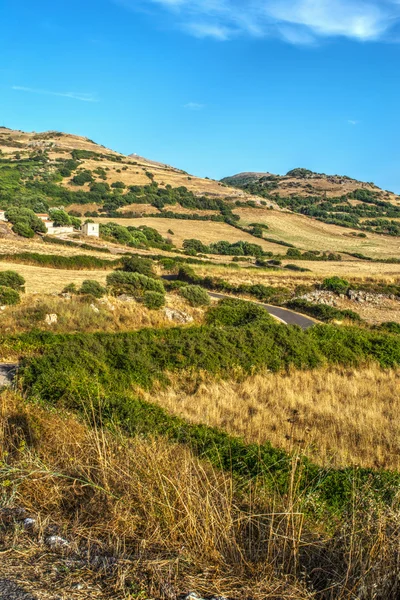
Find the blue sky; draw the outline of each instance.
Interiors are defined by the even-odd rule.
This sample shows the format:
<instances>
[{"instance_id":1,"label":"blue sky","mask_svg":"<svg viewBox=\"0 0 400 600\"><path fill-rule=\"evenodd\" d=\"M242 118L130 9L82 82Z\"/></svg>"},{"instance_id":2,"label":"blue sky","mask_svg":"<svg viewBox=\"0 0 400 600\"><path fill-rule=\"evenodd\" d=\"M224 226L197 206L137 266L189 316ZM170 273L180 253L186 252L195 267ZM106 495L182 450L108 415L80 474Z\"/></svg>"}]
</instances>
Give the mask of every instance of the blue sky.
<instances>
[{"instance_id":1,"label":"blue sky","mask_svg":"<svg viewBox=\"0 0 400 600\"><path fill-rule=\"evenodd\" d=\"M400 0L34 0L1 0L0 124L17 129L40 131L52 129L84 135L118 151L138 154L175 165L197 175L217 178L247 170L282 173L299 166L323 172L344 174L375 183L400 194Z\"/></svg>"}]
</instances>

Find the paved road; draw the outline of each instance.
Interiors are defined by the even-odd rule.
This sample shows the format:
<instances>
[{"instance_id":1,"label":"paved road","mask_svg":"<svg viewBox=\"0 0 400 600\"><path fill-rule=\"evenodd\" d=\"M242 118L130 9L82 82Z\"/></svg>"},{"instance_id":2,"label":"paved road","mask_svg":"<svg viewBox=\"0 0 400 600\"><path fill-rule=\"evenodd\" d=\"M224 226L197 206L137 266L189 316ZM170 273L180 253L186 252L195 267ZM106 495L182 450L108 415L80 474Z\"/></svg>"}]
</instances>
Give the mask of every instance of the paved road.
<instances>
[{"instance_id":1,"label":"paved road","mask_svg":"<svg viewBox=\"0 0 400 600\"><path fill-rule=\"evenodd\" d=\"M315 325L317 323L310 318L290 310L271 305L261 303L257 303L264 307L269 313L277 318L285 324L290 325L298 325L303 329L307 329ZM232 296L211 292L209 292L210 297L219 299L232 298ZM246 301L253 302L250 300L244 300Z\"/></svg>"}]
</instances>

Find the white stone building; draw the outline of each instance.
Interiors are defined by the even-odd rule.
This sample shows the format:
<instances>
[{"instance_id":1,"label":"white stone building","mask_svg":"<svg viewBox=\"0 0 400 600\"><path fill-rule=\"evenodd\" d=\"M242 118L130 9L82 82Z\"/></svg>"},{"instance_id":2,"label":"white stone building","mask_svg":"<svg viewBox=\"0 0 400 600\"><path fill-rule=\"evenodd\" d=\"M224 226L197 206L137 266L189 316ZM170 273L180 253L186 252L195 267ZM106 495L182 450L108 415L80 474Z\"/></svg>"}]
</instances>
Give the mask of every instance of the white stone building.
<instances>
[{"instance_id":1,"label":"white stone building","mask_svg":"<svg viewBox=\"0 0 400 600\"><path fill-rule=\"evenodd\" d=\"M99 237L99 224L97 223L86 223L82 226L81 230L82 232L85 236L98 237Z\"/></svg>"}]
</instances>

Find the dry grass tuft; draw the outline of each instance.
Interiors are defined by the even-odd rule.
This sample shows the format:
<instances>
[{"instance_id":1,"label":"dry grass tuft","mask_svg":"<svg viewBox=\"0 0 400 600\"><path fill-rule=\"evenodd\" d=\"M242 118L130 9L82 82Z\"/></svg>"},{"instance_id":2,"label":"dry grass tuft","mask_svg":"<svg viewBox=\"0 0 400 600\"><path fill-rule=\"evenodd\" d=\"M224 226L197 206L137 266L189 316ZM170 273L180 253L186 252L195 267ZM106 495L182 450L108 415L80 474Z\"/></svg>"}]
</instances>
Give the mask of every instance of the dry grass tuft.
<instances>
[{"instance_id":1,"label":"dry grass tuft","mask_svg":"<svg viewBox=\"0 0 400 600\"><path fill-rule=\"evenodd\" d=\"M243 436L249 442L263 443L268 440L273 444L287 450L298 448L320 464L339 466L357 465L376 468L400 469L400 427L398 417L400 410L400 370L381 370L376 364L362 368L325 368L312 371L292 371L288 373L263 373L239 381L216 381L206 374L192 374L184 378L172 375L173 385L166 390L158 389L146 395L146 399L157 403L170 412L196 423L202 423L224 429L235 435Z\"/></svg>"}]
</instances>

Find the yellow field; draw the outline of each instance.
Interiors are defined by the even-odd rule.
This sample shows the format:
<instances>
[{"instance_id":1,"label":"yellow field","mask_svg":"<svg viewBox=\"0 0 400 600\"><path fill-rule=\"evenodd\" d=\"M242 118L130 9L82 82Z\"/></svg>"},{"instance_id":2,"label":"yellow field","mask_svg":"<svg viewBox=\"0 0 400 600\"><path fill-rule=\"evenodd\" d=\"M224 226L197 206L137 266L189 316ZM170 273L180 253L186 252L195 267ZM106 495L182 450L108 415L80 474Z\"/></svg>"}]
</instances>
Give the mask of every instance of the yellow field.
<instances>
[{"instance_id":1,"label":"yellow field","mask_svg":"<svg viewBox=\"0 0 400 600\"><path fill-rule=\"evenodd\" d=\"M224 240L233 243L241 240L261 245L265 251L269 251L275 253L282 252L282 246L265 241L260 240L225 223L205 221L190 221L175 219L171 219L144 217L139 219L115 218L95 218L94 221L101 223L114 222L121 225L138 227L142 225L146 225L152 227L165 237L171 238L173 242L177 247L181 247L184 240L194 238L198 239L207 244ZM167 230L172 230L174 235L169 234Z\"/></svg>"},{"instance_id":2,"label":"yellow field","mask_svg":"<svg viewBox=\"0 0 400 600\"><path fill-rule=\"evenodd\" d=\"M338 252L358 252L374 258L387 258L400 257L400 238L367 233L367 238L357 238L350 235L353 230L321 222L302 215L279 211L266 211L259 209L240 209L235 209L235 213L240 214L243 224L258 222L267 224L269 228L267 235L291 243L302 250L314 250Z\"/></svg>"},{"instance_id":3,"label":"yellow field","mask_svg":"<svg viewBox=\"0 0 400 600\"><path fill-rule=\"evenodd\" d=\"M320 464L342 466L357 465L395 469L400 469L400 458L398 450L400 435L400 425L398 417L400 409L400 371L383 371L377 365L358 369L326 368L313 371L293 371L289 373L265 373L250 377L241 382L227 381L213 381L205 376L202 382L198 374L185 380L173 379L173 385L166 390L159 389L146 394L146 398L157 403L172 413L194 422L222 428L235 435L244 436L247 441L261 443L269 440L272 444L288 450L299 447Z\"/></svg>"},{"instance_id":4,"label":"yellow field","mask_svg":"<svg viewBox=\"0 0 400 600\"><path fill-rule=\"evenodd\" d=\"M16 271L24 277L26 281L26 293L46 293L48 294L61 292L67 284L74 283L79 286L85 280L89 279L98 281L105 285L107 271L101 270L69 270L41 267L1 261L0 264L0 270L12 270Z\"/></svg>"}]
</instances>

